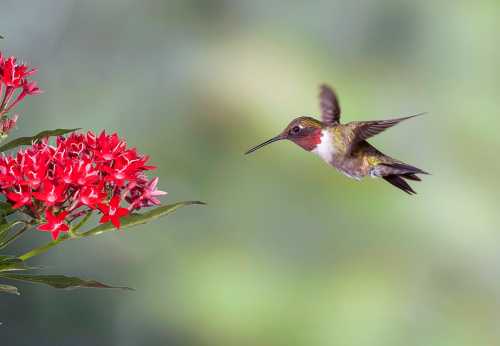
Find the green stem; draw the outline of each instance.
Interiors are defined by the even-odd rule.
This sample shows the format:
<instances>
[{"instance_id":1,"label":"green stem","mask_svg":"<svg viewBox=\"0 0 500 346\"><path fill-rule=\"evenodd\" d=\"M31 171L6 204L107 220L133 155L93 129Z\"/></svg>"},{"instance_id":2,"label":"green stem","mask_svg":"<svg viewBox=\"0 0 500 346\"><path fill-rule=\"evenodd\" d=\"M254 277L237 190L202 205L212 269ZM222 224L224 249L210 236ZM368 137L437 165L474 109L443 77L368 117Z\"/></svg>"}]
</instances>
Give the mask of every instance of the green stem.
<instances>
[{"instance_id":1,"label":"green stem","mask_svg":"<svg viewBox=\"0 0 500 346\"><path fill-rule=\"evenodd\" d=\"M92 215L93 211L90 211L84 216L80 222L73 227L71 229L72 234L75 235L80 235L76 232L84 225L85 225Z\"/></svg>"},{"instance_id":2,"label":"green stem","mask_svg":"<svg viewBox=\"0 0 500 346\"><path fill-rule=\"evenodd\" d=\"M18 257L20 259L24 261L32 257L37 256L46 252L53 247L64 241L74 239L81 238L81 235L77 232L83 225L87 223L91 216L93 212L90 212L84 216L80 222L73 227L71 227L69 231L69 235L64 235L56 240L50 242L31 250L28 252Z\"/></svg>"},{"instance_id":3,"label":"green stem","mask_svg":"<svg viewBox=\"0 0 500 346\"><path fill-rule=\"evenodd\" d=\"M71 239L70 237L62 237L58 239L50 242L29 251L29 252L17 257L23 261L25 261L30 258L44 253L46 252L53 247L66 240Z\"/></svg>"},{"instance_id":4,"label":"green stem","mask_svg":"<svg viewBox=\"0 0 500 346\"><path fill-rule=\"evenodd\" d=\"M89 220L90 216L86 215L72 230L69 234L64 234L58 239L36 248L18 257L21 260L25 261L32 257L42 254L46 252L53 247L64 241L72 239L77 239L100 234L106 232L110 231L115 228L110 222L102 224L84 232L78 233L74 232L81 227ZM200 204L204 205L205 203L198 201L184 201L162 206L141 214L132 214L124 218L122 224L122 228L127 228L142 224L161 217L171 213L179 208L187 205Z\"/></svg>"}]
</instances>

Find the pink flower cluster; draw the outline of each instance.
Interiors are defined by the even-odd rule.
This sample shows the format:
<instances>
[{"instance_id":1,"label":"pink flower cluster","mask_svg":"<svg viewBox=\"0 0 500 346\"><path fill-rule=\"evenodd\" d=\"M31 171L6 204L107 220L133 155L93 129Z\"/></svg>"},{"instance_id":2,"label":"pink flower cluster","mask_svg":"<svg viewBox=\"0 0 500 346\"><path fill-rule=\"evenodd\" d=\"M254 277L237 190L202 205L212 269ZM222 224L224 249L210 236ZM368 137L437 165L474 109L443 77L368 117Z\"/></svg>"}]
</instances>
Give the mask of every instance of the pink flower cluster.
<instances>
[{"instance_id":1,"label":"pink flower cluster","mask_svg":"<svg viewBox=\"0 0 500 346\"><path fill-rule=\"evenodd\" d=\"M9 119L4 116L15 107L28 95L36 95L41 93L41 91L35 82L27 79L38 71L35 69L31 69L25 64L18 64L15 57L4 58L4 57L0 51L0 136L5 136L16 124L18 116L16 115Z\"/></svg>"},{"instance_id":2,"label":"pink flower cluster","mask_svg":"<svg viewBox=\"0 0 500 346\"><path fill-rule=\"evenodd\" d=\"M91 132L86 134L74 133L66 137L58 137L55 145L50 145L47 139L38 142L14 155L0 157L0 193L5 195L14 208L20 208L39 222L38 230L51 232L53 239L57 239L59 233L68 231L72 221L93 211L102 213L100 223L112 222L116 228L120 228L120 218L129 214L131 210L161 204L156 197L167 193L156 189L158 178L148 179L144 172L156 168L146 165L149 157L138 154L135 148L128 148L126 142L118 137L117 133L109 135L103 132L98 136ZM121 206L125 202L129 203L127 207Z\"/></svg>"}]
</instances>

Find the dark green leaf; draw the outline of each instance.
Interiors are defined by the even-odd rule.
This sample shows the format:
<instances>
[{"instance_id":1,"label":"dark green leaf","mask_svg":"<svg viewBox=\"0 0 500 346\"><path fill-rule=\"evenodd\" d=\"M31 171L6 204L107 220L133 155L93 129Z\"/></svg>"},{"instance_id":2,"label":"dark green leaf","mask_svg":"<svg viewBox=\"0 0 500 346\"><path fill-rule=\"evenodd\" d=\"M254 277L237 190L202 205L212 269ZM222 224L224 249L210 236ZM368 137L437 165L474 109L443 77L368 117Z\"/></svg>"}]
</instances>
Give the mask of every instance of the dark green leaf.
<instances>
[{"instance_id":1,"label":"dark green leaf","mask_svg":"<svg viewBox=\"0 0 500 346\"><path fill-rule=\"evenodd\" d=\"M20 295L19 291L18 291L17 287L9 285L0 284L0 293L6 293L11 294Z\"/></svg>"},{"instance_id":2,"label":"dark green leaf","mask_svg":"<svg viewBox=\"0 0 500 346\"><path fill-rule=\"evenodd\" d=\"M4 202L0 202L0 216L7 216L16 212L16 210L12 208L11 204Z\"/></svg>"},{"instance_id":3,"label":"dark green leaf","mask_svg":"<svg viewBox=\"0 0 500 346\"><path fill-rule=\"evenodd\" d=\"M20 259L16 257L8 256L1 256L0 261L0 272L21 270L36 269L33 267L28 267L25 262Z\"/></svg>"},{"instance_id":4,"label":"dark green leaf","mask_svg":"<svg viewBox=\"0 0 500 346\"><path fill-rule=\"evenodd\" d=\"M17 258L16 256L8 255L0 255L0 264L2 263L9 262Z\"/></svg>"},{"instance_id":5,"label":"dark green leaf","mask_svg":"<svg viewBox=\"0 0 500 346\"><path fill-rule=\"evenodd\" d=\"M186 201L158 207L154 209L144 213L138 214L133 214L125 217L121 219L121 229L131 227L136 225L143 224L166 215L173 212L181 207L195 204L202 205L206 204L204 202L196 201ZM108 231L116 229L111 223L105 223L82 233L81 236L97 235Z\"/></svg>"},{"instance_id":6,"label":"dark green leaf","mask_svg":"<svg viewBox=\"0 0 500 346\"><path fill-rule=\"evenodd\" d=\"M0 273L0 277L14 280L45 284L55 288L65 289L78 288L111 288L129 290L134 290L128 287L114 286L110 286L94 280L85 280L75 277L70 277L62 275L36 275L24 274L4 273Z\"/></svg>"},{"instance_id":7,"label":"dark green leaf","mask_svg":"<svg viewBox=\"0 0 500 346\"><path fill-rule=\"evenodd\" d=\"M0 244L2 244L3 240L7 237L8 233L9 230L19 224L19 222L15 221L10 223L6 221L4 217L0 216Z\"/></svg>"},{"instance_id":8,"label":"dark green leaf","mask_svg":"<svg viewBox=\"0 0 500 346\"><path fill-rule=\"evenodd\" d=\"M16 240L29 229L27 224L22 221L15 221L13 222L6 225L8 225L6 231L5 229L2 235L1 233L0 249L2 249L6 247L11 243ZM9 230L19 224L24 224L24 226L20 229L19 229L13 234L9 236Z\"/></svg>"},{"instance_id":9,"label":"dark green leaf","mask_svg":"<svg viewBox=\"0 0 500 346\"><path fill-rule=\"evenodd\" d=\"M0 217L0 242L4 237L5 235L12 226L12 223L8 223L3 217Z\"/></svg>"},{"instance_id":10,"label":"dark green leaf","mask_svg":"<svg viewBox=\"0 0 500 346\"><path fill-rule=\"evenodd\" d=\"M42 131L34 136L30 137L21 137L13 140L1 146L0 147L0 153L17 147L23 145L31 145L35 141L39 140L46 137L63 135L80 129L76 128L74 129L59 129Z\"/></svg>"}]
</instances>

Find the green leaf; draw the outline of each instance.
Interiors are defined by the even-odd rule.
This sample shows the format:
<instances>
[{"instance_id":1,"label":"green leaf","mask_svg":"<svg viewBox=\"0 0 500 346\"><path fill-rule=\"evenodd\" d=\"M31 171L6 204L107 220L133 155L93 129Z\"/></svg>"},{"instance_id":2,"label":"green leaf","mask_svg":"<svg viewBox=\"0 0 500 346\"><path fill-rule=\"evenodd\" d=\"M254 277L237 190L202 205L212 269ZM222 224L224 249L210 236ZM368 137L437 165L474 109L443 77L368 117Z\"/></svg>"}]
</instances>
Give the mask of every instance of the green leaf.
<instances>
[{"instance_id":1,"label":"green leaf","mask_svg":"<svg viewBox=\"0 0 500 346\"><path fill-rule=\"evenodd\" d=\"M1 146L0 147L0 153L17 147L23 145L31 145L35 141L39 140L46 137L63 135L72 132L79 130L79 127L74 129L61 129L49 130L43 131L31 137L20 137L9 142Z\"/></svg>"},{"instance_id":2,"label":"green leaf","mask_svg":"<svg viewBox=\"0 0 500 346\"><path fill-rule=\"evenodd\" d=\"M0 266L4 264L18 262L22 260L15 256L5 255L1 255L0 258Z\"/></svg>"},{"instance_id":3,"label":"green leaf","mask_svg":"<svg viewBox=\"0 0 500 346\"><path fill-rule=\"evenodd\" d=\"M205 203L200 201L185 201L167 205L161 206L147 212L139 214L132 214L121 219L121 229L143 224L171 213L180 208L184 206L191 205L205 205ZM109 222L104 224L97 226L87 231L80 234L83 237L94 235L98 235L107 231L113 230L116 228Z\"/></svg>"},{"instance_id":4,"label":"green leaf","mask_svg":"<svg viewBox=\"0 0 500 346\"><path fill-rule=\"evenodd\" d=\"M1 256L0 261L0 272L9 271L24 270L33 269L37 269L34 267L28 267L25 262L20 259L16 257L10 256Z\"/></svg>"},{"instance_id":5,"label":"green leaf","mask_svg":"<svg viewBox=\"0 0 500 346\"><path fill-rule=\"evenodd\" d=\"M63 289L82 288L110 288L128 290L133 290L132 288L119 286L112 286L93 280L85 280L75 277L70 277L62 275L34 275L26 274L4 273L0 273L0 277L15 280L28 282L45 284L55 288Z\"/></svg>"},{"instance_id":6,"label":"green leaf","mask_svg":"<svg viewBox=\"0 0 500 346\"><path fill-rule=\"evenodd\" d=\"M12 226L12 223L8 223L3 217L0 217L0 242L2 241L8 231Z\"/></svg>"},{"instance_id":7,"label":"green leaf","mask_svg":"<svg viewBox=\"0 0 500 346\"><path fill-rule=\"evenodd\" d=\"M16 221L8 223L6 220L3 216L0 216L0 245L7 236L10 229L21 223L22 222Z\"/></svg>"},{"instance_id":8,"label":"green leaf","mask_svg":"<svg viewBox=\"0 0 500 346\"><path fill-rule=\"evenodd\" d=\"M18 291L17 287L9 285L0 284L0 293L6 293L11 294L20 295L19 291Z\"/></svg>"},{"instance_id":9,"label":"green leaf","mask_svg":"<svg viewBox=\"0 0 500 346\"><path fill-rule=\"evenodd\" d=\"M11 204L4 202L0 202L0 216L7 216L16 212L17 210L12 208Z\"/></svg>"},{"instance_id":10,"label":"green leaf","mask_svg":"<svg viewBox=\"0 0 500 346\"><path fill-rule=\"evenodd\" d=\"M2 244L7 237L9 233L10 230L15 226L20 223L19 221L9 222L7 221L6 217L16 212L16 210L12 208L10 204L4 202L0 202L0 244Z\"/></svg>"},{"instance_id":11,"label":"green leaf","mask_svg":"<svg viewBox=\"0 0 500 346\"><path fill-rule=\"evenodd\" d=\"M8 228L4 229L3 233L0 233L0 249L2 249L6 247L11 243L16 240L29 229L29 225L24 222L18 220L11 223L7 223L7 227ZM24 226L20 229L18 229L15 233L10 236L9 235L9 231L19 224L24 224ZM1 220L5 222L5 219Z\"/></svg>"}]
</instances>

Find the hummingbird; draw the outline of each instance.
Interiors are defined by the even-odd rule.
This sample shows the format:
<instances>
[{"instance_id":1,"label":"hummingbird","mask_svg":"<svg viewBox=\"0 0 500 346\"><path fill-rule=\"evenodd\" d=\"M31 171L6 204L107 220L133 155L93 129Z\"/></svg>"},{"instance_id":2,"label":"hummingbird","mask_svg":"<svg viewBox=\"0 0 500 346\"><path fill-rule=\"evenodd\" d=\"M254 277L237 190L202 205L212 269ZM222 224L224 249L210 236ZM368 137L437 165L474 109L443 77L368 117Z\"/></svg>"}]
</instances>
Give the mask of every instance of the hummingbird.
<instances>
[{"instance_id":1,"label":"hummingbird","mask_svg":"<svg viewBox=\"0 0 500 346\"><path fill-rule=\"evenodd\" d=\"M430 174L423 170L395 159L382 153L369 143L368 139L401 122L425 114L421 113L415 115L385 120L357 121L341 124L340 121L341 109L336 94L332 88L324 84L320 88L320 103L321 121L305 115L292 120L280 134L248 150L245 154L249 154L269 144L282 140L290 140L305 150L313 153L345 175L356 180L360 180L367 176L374 178L381 178L394 186L411 195L416 193L406 180L421 181L417 174Z\"/></svg>"}]
</instances>

